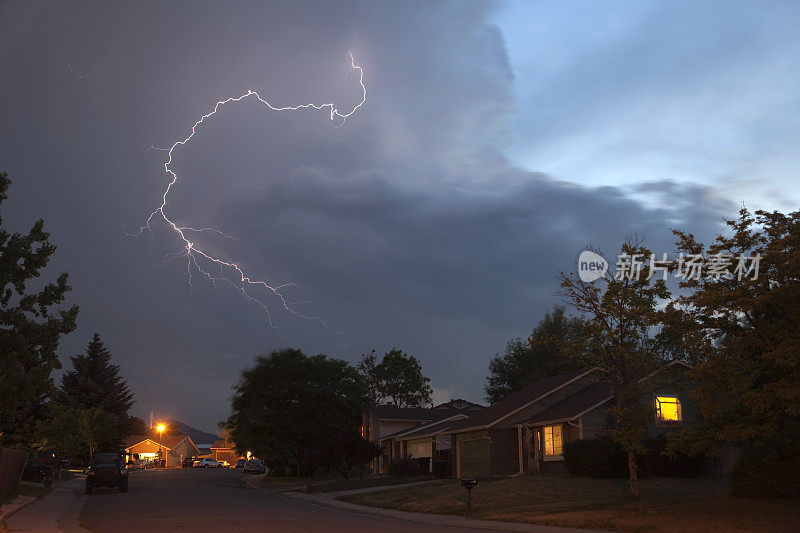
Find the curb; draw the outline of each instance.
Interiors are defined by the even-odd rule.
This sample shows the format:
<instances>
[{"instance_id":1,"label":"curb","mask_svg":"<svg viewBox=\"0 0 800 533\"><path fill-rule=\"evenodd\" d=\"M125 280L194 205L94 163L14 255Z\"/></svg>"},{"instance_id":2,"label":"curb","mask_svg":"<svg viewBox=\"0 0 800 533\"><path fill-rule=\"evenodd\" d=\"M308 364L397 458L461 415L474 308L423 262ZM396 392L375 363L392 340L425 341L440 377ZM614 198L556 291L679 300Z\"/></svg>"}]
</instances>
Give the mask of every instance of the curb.
<instances>
[{"instance_id":1,"label":"curb","mask_svg":"<svg viewBox=\"0 0 800 533\"><path fill-rule=\"evenodd\" d=\"M39 499L33 496L18 495L15 499L7 503L2 507L6 507L13 503L20 498L25 498L22 503L11 510L7 512L0 513L0 533L6 533L8 530L6 526L6 520L26 507Z\"/></svg>"},{"instance_id":2,"label":"curb","mask_svg":"<svg viewBox=\"0 0 800 533\"><path fill-rule=\"evenodd\" d=\"M447 526L498 531L525 533L606 533L601 531L512 522L507 522L475 519L461 516L410 512L372 507L354 504L338 500L331 496L324 496L288 491L275 491L260 487L248 480L240 479L242 483L254 489L271 494L337 510L425 524L432 526ZM254 482L259 478L251 478Z\"/></svg>"}]
</instances>

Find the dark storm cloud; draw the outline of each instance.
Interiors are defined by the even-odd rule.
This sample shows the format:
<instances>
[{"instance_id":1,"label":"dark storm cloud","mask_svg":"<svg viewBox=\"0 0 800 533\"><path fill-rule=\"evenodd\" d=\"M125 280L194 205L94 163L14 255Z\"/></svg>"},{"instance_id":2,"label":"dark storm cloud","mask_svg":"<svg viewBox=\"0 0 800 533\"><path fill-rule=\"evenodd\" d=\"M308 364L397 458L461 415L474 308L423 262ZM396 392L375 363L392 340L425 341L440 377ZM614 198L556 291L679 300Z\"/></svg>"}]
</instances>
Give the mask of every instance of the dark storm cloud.
<instances>
[{"instance_id":1,"label":"dark storm cloud","mask_svg":"<svg viewBox=\"0 0 800 533\"><path fill-rule=\"evenodd\" d=\"M206 237L203 246L243 262L251 273L277 283L297 283L285 293L301 310L318 315L346 334L336 335L314 323L275 312L286 343L355 361L362 352L399 346L419 357L438 390L480 401L488 360L512 336L525 335L552 304L558 272L571 269L580 251L590 242L614 255L620 240L631 232L646 236L653 250L673 250L668 228L676 225L709 235L735 207L714 202L706 188L662 182L646 186L664 193L667 207L647 207L616 187L585 188L510 166L503 154L513 107L512 76L499 31L488 23L491 4L431 3L257 4L200 5L195 2L140 5L5 4L0 8L3 84L0 90L0 165L15 179L7 212L16 227L43 215L59 248L52 271L70 270L74 302L81 304L80 329L63 342L62 359L83 346L95 329L105 337L137 395L140 414L152 408L208 430L227 415L230 386L254 355L280 346L260 310L228 290L197 281L190 297L184 262L156 266L166 252L175 251L175 236L157 226L154 237L126 238L121 226L136 227L157 204L165 185L164 152L147 147L166 146L187 135L191 125L219 99L254 89L278 105L334 101L343 109L358 103L358 82L347 71L349 49L364 68L368 103L340 129L322 113L271 114L250 100L227 108L202 127L190 144L176 151L175 168L181 177L168 209L181 223L214 225L239 238L238 243Z\"/></svg>"}]
</instances>

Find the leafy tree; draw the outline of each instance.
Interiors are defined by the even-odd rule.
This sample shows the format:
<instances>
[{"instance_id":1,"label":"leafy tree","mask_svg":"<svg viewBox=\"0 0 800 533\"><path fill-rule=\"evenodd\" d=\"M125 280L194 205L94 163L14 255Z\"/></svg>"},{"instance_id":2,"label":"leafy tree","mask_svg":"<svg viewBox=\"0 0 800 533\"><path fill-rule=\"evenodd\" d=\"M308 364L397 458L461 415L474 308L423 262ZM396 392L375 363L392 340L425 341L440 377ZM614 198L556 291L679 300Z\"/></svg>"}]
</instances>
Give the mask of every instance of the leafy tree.
<instances>
[{"instance_id":1,"label":"leafy tree","mask_svg":"<svg viewBox=\"0 0 800 533\"><path fill-rule=\"evenodd\" d=\"M347 479L354 470L363 478L365 465L374 458L381 455L381 447L377 444L369 440L362 437L355 432L350 430L341 431L331 444L331 448L330 466L339 472Z\"/></svg>"},{"instance_id":2,"label":"leafy tree","mask_svg":"<svg viewBox=\"0 0 800 533\"><path fill-rule=\"evenodd\" d=\"M284 349L258 358L255 366L243 371L232 400L232 413L225 425L240 454L249 451L266 462L272 471L282 471L287 466L293 466L298 475L311 476L316 468L327 463L330 454L331 438L343 431L356 431L360 423L360 417L368 396L364 382L357 370L344 361L329 358L322 354L310 357L295 349Z\"/></svg>"},{"instance_id":3,"label":"leafy tree","mask_svg":"<svg viewBox=\"0 0 800 533\"><path fill-rule=\"evenodd\" d=\"M118 438L118 429L115 423L119 421L114 414L108 412L101 408L91 408L89 409L83 409L78 412L78 416L83 440L88 449L89 457L93 456L98 447L112 442Z\"/></svg>"},{"instance_id":4,"label":"leafy tree","mask_svg":"<svg viewBox=\"0 0 800 533\"><path fill-rule=\"evenodd\" d=\"M50 373L60 367L56 352L60 337L74 330L79 307L73 306L67 309L58 309L69 290L66 273L59 275L55 283L46 283L39 291L29 289L28 283L40 276L56 249L49 241L49 234L45 232L43 219L37 220L28 234L10 233L4 228L0 217L0 353L3 359L0 367L0 432L7 444L22 446L31 444L34 439L35 423L47 415L46 397L54 390ZM10 182L6 173L0 173L0 204L7 199L7 192Z\"/></svg>"},{"instance_id":5,"label":"leafy tree","mask_svg":"<svg viewBox=\"0 0 800 533\"><path fill-rule=\"evenodd\" d=\"M415 357L407 355L401 350L394 348L383 356L382 361L378 364L374 349L371 354L363 357L357 367L368 386L370 400L373 406L385 402L400 407L427 407L432 405L432 390L429 384L430 378L424 376L420 363Z\"/></svg>"},{"instance_id":6,"label":"leafy tree","mask_svg":"<svg viewBox=\"0 0 800 533\"><path fill-rule=\"evenodd\" d=\"M37 426L35 447L42 449L55 449L59 454L80 458L84 460L92 456L99 446L111 444L117 437L116 419L113 415L99 408L83 409L70 408L51 402L51 413L47 419L38 421Z\"/></svg>"},{"instance_id":7,"label":"leafy tree","mask_svg":"<svg viewBox=\"0 0 800 533\"><path fill-rule=\"evenodd\" d=\"M654 413L639 400L643 391L639 382L656 367L659 358L650 351L649 329L660 325L664 313L659 308L660 301L670 297L665 281L652 274L646 259L637 274L619 267L614 274L601 277L596 283L585 283L573 275L562 274L561 293L583 316L583 334L579 343L566 344L567 349L586 366L603 369L614 394L614 403L609 410L616 420L610 433L613 440L619 443L627 455L631 497L639 499L637 467L637 453L644 453L643 439L646 433L646 425ZM621 245L622 256L629 258L632 265L637 259L650 258L651 254L640 242L631 239Z\"/></svg>"},{"instance_id":8,"label":"leafy tree","mask_svg":"<svg viewBox=\"0 0 800 533\"><path fill-rule=\"evenodd\" d=\"M705 254L707 263L727 262L731 274L687 279L681 285L691 293L679 298L676 308L686 313L686 324L696 324L688 333L688 343L706 359L695 368L700 385L695 394L705 423L701 432L692 436L694 451L710 450L739 441L747 441L777 464L800 464L800 311L800 210L790 214L758 211L753 214L743 207L737 219L727 221L731 234L718 236L707 248L688 233L676 230L679 250L686 254Z\"/></svg>"},{"instance_id":9,"label":"leafy tree","mask_svg":"<svg viewBox=\"0 0 800 533\"><path fill-rule=\"evenodd\" d=\"M369 405L375 406L380 404L382 399L381 386L381 381L379 377L377 369L378 363L376 354L374 348L369 355L362 354L362 360L355 366L363 377L366 385L369 397Z\"/></svg>"},{"instance_id":10,"label":"leafy tree","mask_svg":"<svg viewBox=\"0 0 800 533\"><path fill-rule=\"evenodd\" d=\"M134 402L134 396L126 382L120 375L120 366L111 363L111 354L96 332L87 347L85 355L79 354L71 357L73 369L66 372L62 378L61 400L65 405L77 409L101 409L114 416L115 437L125 438L134 427L128 413Z\"/></svg>"},{"instance_id":11,"label":"leafy tree","mask_svg":"<svg viewBox=\"0 0 800 533\"><path fill-rule=\"evenodd\" d=\"M83 456L83 438L79 414L78 410L69 408L54 402L49 402L50 412L47 418L37 421L36 428L36 440L33 446L38 449L54 449L61 455L75 458Z\"/></svg>"},{"instance_id":12,"label":"leafy tree","mask_svg":"<svg viewBox=\"0 0 800 533\"><path fill-rule=\"evenodd\" d=\"M562 352L562 344L575 340L582 330L574 318L568 318L565 314L563 307L555 307L552 312L547 313L525 342L518 338L508 341L503 355L497 355L490 361L488 383L485 388L487 402L493 404L522 389L531 383L543 378L578 369L579 363Z\"/></svg>"}]
</instances>

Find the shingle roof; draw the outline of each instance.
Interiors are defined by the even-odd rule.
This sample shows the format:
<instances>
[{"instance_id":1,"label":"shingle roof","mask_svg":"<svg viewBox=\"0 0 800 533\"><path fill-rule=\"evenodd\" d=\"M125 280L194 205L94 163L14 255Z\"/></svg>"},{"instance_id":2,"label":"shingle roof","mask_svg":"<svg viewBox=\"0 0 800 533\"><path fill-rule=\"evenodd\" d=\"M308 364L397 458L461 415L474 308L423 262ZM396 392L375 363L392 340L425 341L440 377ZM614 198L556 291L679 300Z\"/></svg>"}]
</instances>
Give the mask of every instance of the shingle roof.
<instances>
[{"instance_id":1,"label":"shingle roof","mask_svg":"<svg viewBox=\"0 0 800 533\"><path fill-rule=\"evenodd\" d=\"M600 381L590 385L582 389L570 396L535 415L527 420L529 423L543 423L551 421L566 420L572 420L589 409L603 402L611 399L612 393L609 385L605 382Z\"/></svg>"},{"instance_id":2,"label":"shingle roof","mask_svg":"<svg viewBox=\"0 0 800 533\"><path fill-rule=\"evenodd\" d=\"M429 409L419 408L404 408L393 406L375 406L369 408L369 411L375 418L383 420L403 420L427 422L438 420L463 412L463 410L446 408Z\"/></svg>"},{"instance_id":3,"label":"shingle roof","mask_svg":"<svg viewBox=\"0 0 800 533\"><path fill-rule=\"evenodd\" d=\"M187 435L179 434L177 435L172 434L168 435L157 436L149 435L132 435L127 437L124 442L124 447L127 449L148 439L158 445L159 444L166 449L171 450L187 437Z\"/></svg>"},{"instance_id":4,"label":"shingle roof","mask_svg":"<svg viewBox=\"0 0 800 533\"><path fill-rule=\"evenodd\" d=\"M415 430L404 433L399 437L401 440L411 438L442 433L446 432L450 427L463 419L456 419L454 420L446 420L424 427L415 429Z\"/></svg>"},{"instance_id":5,"label":"shingle roof","mask_svg":"<svg viewBox=\"0 0 800 533\"><path fill-rule=\"evenodd\" d=\"M456 422L450 429L454 431L462 431L474 428L482 428L494 425L502 418L527 405L558 388L581 376L589 373L593 369L582 369L542 379L532 384L483 410L473 413L468 419Z\"/></svg>"}]
</instances>

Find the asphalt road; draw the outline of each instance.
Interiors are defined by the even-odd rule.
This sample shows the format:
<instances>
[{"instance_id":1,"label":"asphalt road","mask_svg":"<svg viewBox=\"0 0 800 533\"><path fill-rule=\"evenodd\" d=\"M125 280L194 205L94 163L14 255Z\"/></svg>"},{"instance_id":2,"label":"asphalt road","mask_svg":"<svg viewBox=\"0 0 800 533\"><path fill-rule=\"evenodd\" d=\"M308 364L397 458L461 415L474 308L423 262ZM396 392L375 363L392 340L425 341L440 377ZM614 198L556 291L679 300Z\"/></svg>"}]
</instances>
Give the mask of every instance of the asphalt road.
<instances>
[{"instance_id":1,"label":"asphalt road","mask_svg":"<svg viewBox=\"0 0 800 533\"><path fill-rule=\"evenodd\" d=\"M369 531L374 532L414 532L439 531L448 532L487 531L468 528L446 527L392 519L336 510L249 488L240 482L241 470L225 469L173 469L158 471L133 472L129 481L129 493L108 489L98 489L87 497L80 515L82 525L97 533L135 533L171 530L223 533L256 531L263 532L320 532L324 533Z\"/></svg>"}]
</instances>

